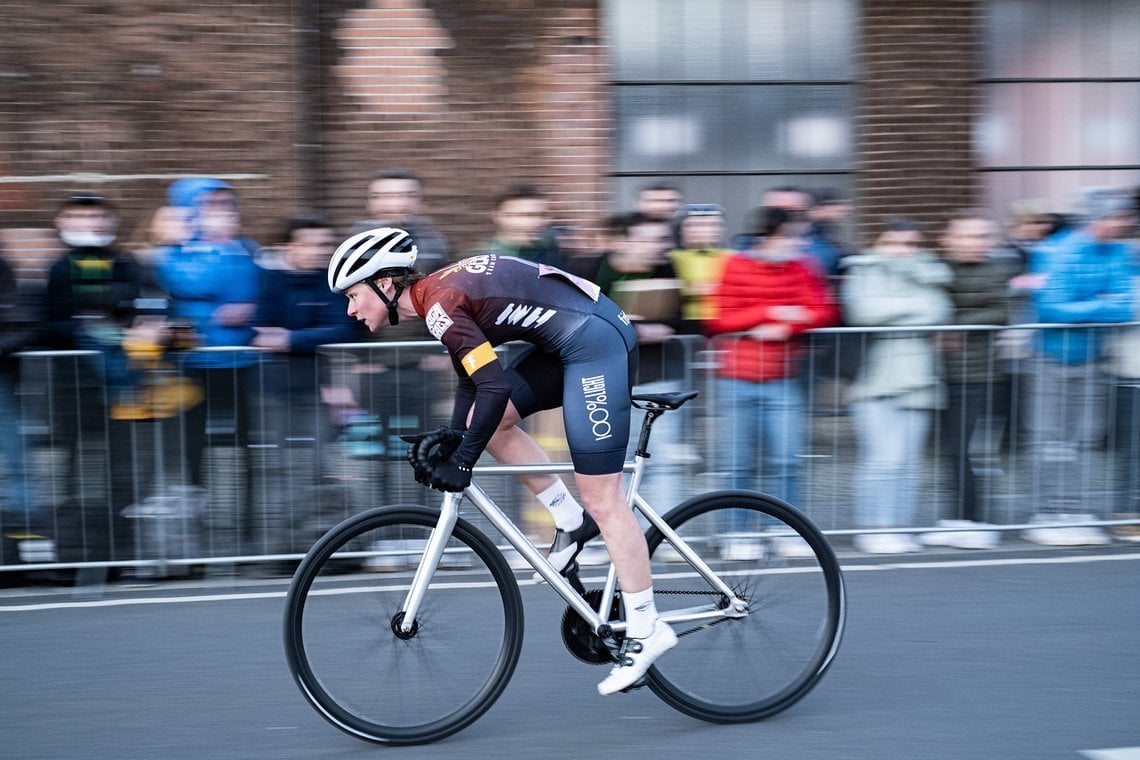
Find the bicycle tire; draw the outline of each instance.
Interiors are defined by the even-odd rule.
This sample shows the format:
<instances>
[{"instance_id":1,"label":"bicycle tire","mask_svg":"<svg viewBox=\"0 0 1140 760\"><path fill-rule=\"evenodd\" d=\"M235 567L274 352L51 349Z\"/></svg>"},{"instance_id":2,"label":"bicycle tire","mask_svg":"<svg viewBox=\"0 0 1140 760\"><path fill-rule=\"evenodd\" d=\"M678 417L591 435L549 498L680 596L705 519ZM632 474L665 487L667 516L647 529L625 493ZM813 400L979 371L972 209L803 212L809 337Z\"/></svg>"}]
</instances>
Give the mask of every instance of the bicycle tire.
<instances>
[{"instance_id":1,"label":"bicycle tire","mask_svg":"<svg viewBox=\"0 0 1140 760\"><path fill-rule=\"evenodd\" d=\"M420 506L379 507L343 521L317 541L297 568L289 588L284 619L284 641L289 668L303 695L327 721L345 732L372 743L394 745L428 743L462 730L484 714L503 692L518 662L523 638L523 602L514 574L493 542L464 519L458 519L410 636L398 631L397 618L427 538L437 521L439 510Z\"/></svg>"},{"instance_id":2,"label":"bicycle tire","mask_svg":"<svg viewBox=\"0 0 1140 760\"><path fill-rule=\"evenodd\" d=\"M647 675L647 685L659 698L684 713L709 722L736 723L760 720L779 713L802 699L822 678L838 652L846 617L846 599L843 579L836 556L822 533L797 509L774 497L751 491L719 491L689 499L666 515L665 520L748 604L748 614L741 618L726 618L712 624L676 625L679 645L660 659ZM711 598L729 601L686 564L678 564L678 556L655 527L646 533L654 568L656 598L660 612L707 602Z\"/></svg>"}]
</instances>

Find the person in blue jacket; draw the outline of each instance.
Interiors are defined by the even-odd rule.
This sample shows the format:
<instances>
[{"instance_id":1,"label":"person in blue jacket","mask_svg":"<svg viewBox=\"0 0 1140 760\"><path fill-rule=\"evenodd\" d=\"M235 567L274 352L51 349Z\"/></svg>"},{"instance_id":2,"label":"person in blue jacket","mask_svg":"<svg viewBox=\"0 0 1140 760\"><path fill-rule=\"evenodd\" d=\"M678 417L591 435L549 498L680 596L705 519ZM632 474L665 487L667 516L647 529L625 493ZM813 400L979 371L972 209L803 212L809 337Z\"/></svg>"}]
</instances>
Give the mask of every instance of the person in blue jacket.
<instances>
[{"instance_id":1,"label":"person in blue jacket","mask_svg":"<svg viewBox=\"0 0 1140 760\"><path fill-rule=\"evenodd\" d=\"M236 516L236 535L243 539L252 535L252 523L248 511L252 504L249 454L250 394L258 358L255 351L236 351L232 348L250 345L255 335L253 323L260 290L260 270L255 261L256 245L238 235L240 223L236 193L230 185L217 179L192 177L175 181L168 190L169 204L184 213L189 237L182 245L167 246L155 253L155 275L159 286L170 296L170 319L175 326L193 332L195 348L182 358L182 368L205 392L206 402L187 412L183 441L190 478L195 485L204 485L203 461L208 429L225 437L210 442L215 445L224 442L238 452L244 494Z\"/></svg>"},{"instance_id":2,"label":"person in blue jacket","mask_svg":"<svg viewBox=\"0 0 1140 760\"><path fill-rule=\"evenodd\" d=\"M1104 373L1105 348L1114 330L1095 326L1044 328L1038 336L1038 352L1029 378L1027 428L1032 482L1040 484L1042 510L1034 519L1040 522L1078 522L1089 517L1073 513L1087 510L1080 489L1082 469L1090 452L1100 444L1107 431L1109 378ZM1125 240L1136 220L1132 199L1126 194L1107 189L1088 190L1085 197L1086 222L1041 242L1031 253L1030 268L1042 285L1032 293L1037 322L1064 325L1122 324L1135 318L1133 279L1139 271L1134 248ZM1053 546L1106 543L1107 536L1098 528L1030 529L1026 538Z\"/></svg>"}]
</instances>

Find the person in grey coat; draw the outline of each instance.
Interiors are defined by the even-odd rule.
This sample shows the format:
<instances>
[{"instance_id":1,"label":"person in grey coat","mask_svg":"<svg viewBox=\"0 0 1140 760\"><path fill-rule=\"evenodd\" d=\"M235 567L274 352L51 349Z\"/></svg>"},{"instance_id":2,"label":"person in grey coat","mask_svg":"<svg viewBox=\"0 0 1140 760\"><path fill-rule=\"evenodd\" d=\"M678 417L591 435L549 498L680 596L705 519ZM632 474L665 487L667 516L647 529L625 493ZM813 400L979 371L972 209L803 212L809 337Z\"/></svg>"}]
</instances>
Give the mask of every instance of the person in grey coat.
<instances>
[{"instance_id":1,"label":"person in grey coat","mask_svg":"<svg viewBox=\"0 0 1140 760\"><path fill-rule=\"evenodd\" d=\"M899 329L873 333L866 345L866 355L847 391L858 446L855 505L857 525L862 528L898 528L912 525L922 457L934 412L945 404L945 389L933 332ZM847 276L840 291L847 325L900 328L947 323L952 314L952 303L946 289L953 276L949 267L923 248L924 238L922 227L912 221L902 220L889 223L871 251L846 259ZM921 548L907 533L869 533L856 535L856 548L866 553L889 554L917 551Z\"/></svg>"}]
</instances>

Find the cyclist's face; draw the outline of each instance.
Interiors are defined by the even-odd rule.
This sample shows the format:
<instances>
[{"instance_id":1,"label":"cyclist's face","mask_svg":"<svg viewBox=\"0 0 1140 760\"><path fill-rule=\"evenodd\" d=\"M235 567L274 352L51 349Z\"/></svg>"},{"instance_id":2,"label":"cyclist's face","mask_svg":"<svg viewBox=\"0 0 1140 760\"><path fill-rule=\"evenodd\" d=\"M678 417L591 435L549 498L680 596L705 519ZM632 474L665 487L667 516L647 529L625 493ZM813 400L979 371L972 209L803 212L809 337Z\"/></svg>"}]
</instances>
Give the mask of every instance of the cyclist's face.
<instances>
[{"instance_id":1,"label":"cyclist's face","mask_svg":"<svg viewBox=\"0 0 1140 760\"><path fill-rule=\"evenodd\" d=\"M370 331L374 332L382 326L388 324L388 314L387 307L367 284L362 282L352 286L344 292L348 300L347 314L365 324ZM386 287L390 286L391 278L382 278L378 284L387 294Z\"/></svg>"}]
</instances>

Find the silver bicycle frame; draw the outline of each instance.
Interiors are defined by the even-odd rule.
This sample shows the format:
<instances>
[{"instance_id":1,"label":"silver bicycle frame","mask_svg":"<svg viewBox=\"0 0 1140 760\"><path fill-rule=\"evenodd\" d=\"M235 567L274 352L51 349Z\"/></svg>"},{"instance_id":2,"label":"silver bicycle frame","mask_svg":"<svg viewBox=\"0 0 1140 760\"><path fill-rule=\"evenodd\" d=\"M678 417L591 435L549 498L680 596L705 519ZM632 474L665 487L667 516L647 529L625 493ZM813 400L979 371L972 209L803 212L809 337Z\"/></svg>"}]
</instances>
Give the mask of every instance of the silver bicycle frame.
<instances>
[{"instance_id":1,"label":"silver bicycle frame","mask_svg":"<svg viewBox=\"0 0 1140 760\"><path fill-rule=\"evenodd\" d=\"M466 496L497 530L527 561L558 595L598 632L605 625L616 631L624 631L625 621L609 620L608 615L617 587L617 577L613 564L609 567L599 608L595 610L549 562L474 479L464 492L445 494L440 509L440 516L429 538L422 558L413 578L403 608L402 630L410 631L413 627L427 590L456 523L462 498ZM711 604L667 611L660 618L667 623L686 623L747 615L747 605L675 532L638 492L645 468L645 458L637 456L624 464L623 471L631 473L626 498L673 546L697 573L730 600L727 606ZM570 462L532 465L487 465L474 467L474 475L525 475L574 473Z\"/></svg>"}]
</instances>

